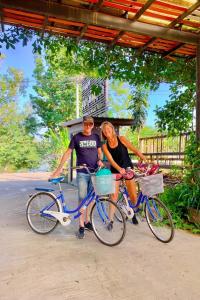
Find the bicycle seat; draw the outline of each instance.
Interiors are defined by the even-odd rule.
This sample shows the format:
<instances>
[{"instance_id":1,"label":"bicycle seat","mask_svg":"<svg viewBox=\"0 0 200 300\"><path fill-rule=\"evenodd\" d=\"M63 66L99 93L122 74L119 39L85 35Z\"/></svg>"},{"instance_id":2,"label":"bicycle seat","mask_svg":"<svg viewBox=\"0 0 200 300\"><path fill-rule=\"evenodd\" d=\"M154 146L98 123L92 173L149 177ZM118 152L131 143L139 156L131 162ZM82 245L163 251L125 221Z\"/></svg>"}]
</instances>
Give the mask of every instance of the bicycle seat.
<instances>
[{"instance_id":1,"label":"bicycle seat","mask_svg":"<svg viewBox=\"0 0 200 300\"><path fill-rule=\"evenodd\" d=\"M62 177L54 178L47 180L50 182L55 184L59 183L63 181L65 177L63 175Z\"/></svg>"},{"instance_id":2,"label":"bicycle seat","mask_svg":"<svg viewBox=\"0 0 200 300\"><path fill-rule=\"evenodd\" d=\"M42 191L49 192L53 192L54 190L55 189L43 188L42 187L40 188L38 187L34 189L37 191Z\"/></svg>"}]
</instances>

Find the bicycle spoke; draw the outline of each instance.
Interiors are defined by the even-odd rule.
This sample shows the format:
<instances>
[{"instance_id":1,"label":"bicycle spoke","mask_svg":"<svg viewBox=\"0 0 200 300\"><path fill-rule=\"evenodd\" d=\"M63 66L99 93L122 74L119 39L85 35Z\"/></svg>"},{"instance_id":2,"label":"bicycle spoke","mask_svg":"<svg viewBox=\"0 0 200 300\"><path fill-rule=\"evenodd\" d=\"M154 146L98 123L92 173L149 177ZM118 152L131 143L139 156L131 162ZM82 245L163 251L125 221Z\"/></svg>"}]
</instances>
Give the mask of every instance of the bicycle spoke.
<instances>
[{"instance_id":1,"label":"bicycle spoke","mask_svg":"<svg viewBox=\"0 0 200 300\"><path fill-rule=\"evenodd\" d=\"M149 199L148 199L145 205L145 214L148 225L150 229L157 239L161 241L166 243L171 241L173 239L174 233L174 229L172 219L170 214L167 208L166 207L159 199L155 198L151 198Z\"/></svg>"},{"instance_id":2,"label":"bicycle spoke","mask_svg":"<svg viewBox=\"0 0 200 300\"><path fill-rule=\"evenodd\" d=\"M91 213L91 221L93 226L94 232L98 239L103 243L107 245L112 246L119 244L123 239L125 234L125 221L121 211L119 209L116 204L111 201L107 199L102 199L98 201L97 201L93 207ZM114 216L115 213L119 214L123 222L115 221L112 223Z\"/></svg>"},{"instance_id":3,"label":"bicycle spoke","mask_svg":"<svg viewBox=\"0 0 200 300\"><path fill-rule=\"evenodd\" d=\"M40 192L32 197L29 201L26 213L28 222L31 228L36 232L41 234L45 234L50 232L54 229L58 222L58 220L52 216L43 214L42 211L46 210L48 208L53 211L59 211L59 208L57 202L56 202L54 197L50 194L45 192Z\"/></svg>"}]
</instances>

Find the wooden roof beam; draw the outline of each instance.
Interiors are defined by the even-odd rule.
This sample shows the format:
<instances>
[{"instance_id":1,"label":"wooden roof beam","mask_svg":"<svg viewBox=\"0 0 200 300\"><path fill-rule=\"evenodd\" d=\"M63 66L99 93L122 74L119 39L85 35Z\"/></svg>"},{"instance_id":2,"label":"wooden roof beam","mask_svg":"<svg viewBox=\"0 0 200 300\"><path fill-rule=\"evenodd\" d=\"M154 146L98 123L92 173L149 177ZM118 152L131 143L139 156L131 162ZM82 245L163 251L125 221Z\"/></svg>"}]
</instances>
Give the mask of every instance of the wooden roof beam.
<instances>
[{"instance_id":1,"label":"wooden roof beam","mask_svg":"<svg viewBox=\"0 0 200 300\"><path fill-rule=\"evenodd\" d=\"M156 25L148 24L129 20L118 17L112 16L99 12L94 12L86 9L82 9L65 5L55 3L51 3L50 7L47 6L47 2L40 0L36 1L30 0L31 1L17 0L1 0L3 6L36 13L40 15L44 15L48 13L47 15L66 20L77 21L92 25L114 29L122 31L126 31L144 35L163 38L167 40L171 40L183 43L193 44L197 43L198 36L196 34L188 32L182 32L177 30L166 28Z\"/></svg>"},{"instance_id":2,"label":"wooden roof beam","mask_svg":"<svg viewBox=\"0 0 200 300\"><path fill-rule=\"evenodd\" d=\"M3 11L3 7L1 3L1 0L0 2L0 19L1 27L1 31L4 32L4 25L3 18L4 20Z\"/></svg>"},{"instance_id":3,"label":"wooden roof beam","mask_svg":"<svg viewBox=\"0 0 200 300\"><path fill-rule=\"evenodd\" d=\"M178 17L168 25L168 28L174 28L175 25L179 23L180 23L181 19L182 20L189 15L200 6L200 0L199 0L193 5L185 12Z\"/></svg>"},{"instance_id":4,"label":"wooden roof beam","mask_svg":"<svg viewBox=\"0 0 200 300\"><path fill-rule=\"evenodd\" d=\"M155 2L155 0L148 0L144 5L135 15L131 20L133 22L140 18L141 15L150 7L153 2Z\"/></svg>"},{"instance_id":5,"label":"wooden roof beam","mask_svg":"<svg viewBox=\"0 0 200 300\"><path fill-rule=\"evenodd\" d=\"M44 20L43 25L41 32L41 36L43 39L45 31L46 27L48 24L48 15L46 15Z\"/></svg>"},{"instance_id":6,"label":"wooden roof beam","mask_svg":"<svg viewBox=\"0 0 200 300\"><path fill-rule=\"evenodd\" d=\"M89 9L92 9L94 11L99 11L99 10L102 5L104 1L105 0L99 0L99 2L94 5L93 4L89 6ZM77 38L77 44L83 36L87 30L89 25L90 24L86 23L81 30L80 34Z\"/></svg>"},{"instance_id":7,"label":"wooden roof beam","mask_svg":"<svg viewBox=\"0 0 200 300\"><path fill-rule=\"evenodd\" d=\"M99 11L99 10L103 4L104 0L99 0L97 4L96 2L96 6L95 4L92 9L94 11Z\"/></svg>"},{"instance_id":8,"label":"wooden roof beam","mask_svg":"<svg viewBox=\"0 0 200 300\"><path fill-rule=\"evenodd\" d=\"M197 1L195 4L190 7L187 11L182 14L175 20L170 23L168 27L170 28L174 28L176 24L179 24L181 20L182 20L189 15L194 11L200 6L200 1ZM183 43L181 43L169 51L164 54L163 57L166 58L168 57L185 44Z\"/></svg>"},{"instance_id":9,"label":"wooden roof beam","mask_svg":"<svg viewBox=\"0 0 200 300\"><path fill-rule=\"evenodd\" d=\"M200 6L200 0L198 0L195 4L190 7L187 11L183 13L168 25L167 28L174 28L176 24L177 24L187 16L189 15ZM156 40L156 39L154 36L151 40L146 43L143 47L138 50L139 54L141 54L150 44ZM169 54L165 55L163 56L165 57L169 55ZM181 46L183 45L181 42ZM174 52L176 51L171 50Z\"/></svg>"},{"instance_id":10,"label":"wooden roof beam","mask_svg":"<svg viewBox=\"0 0 200 300\"><path fill-rule=\"evenodd\" d=\"M149 8L149 6L156 0L150 0L148 1L147 1L143 7L136 13L133 19L131 19L132 22L136 21L143 13L145 11ZM122 31L120 32L119 32L118 36L116 36L112 42L110 44L108 48L112 48L123 35L125 32L126 31ZM125 17L127 16L128 18L128 15L126 15L128 12L126 12L125 16Z\"/></svg>"},{"instance_id":11,"label":"wooden roof beam","mask_svg":"<svg viewBox=\"0 0 200 300\"><path fill-rule=\"evenodd\" d=\"M89 25L87 24L85 24L81 30L80 34L77 38L77 44L83 36L87 30Z\"/></svg>"},{"instance_id":12,"label":"wooden roof beam","mask_svg":"<svg viewBox=\"0 0 200 300\"><path fill-rule=\"evenodd\" d=\"M137 50L138 55L142 55L140 54L151 44L158 38L156 37L152 37L148 42Z\"/></svg>"},{"instance_id":13,"label":"wooden roof beam","mask_svg":"<svg viewBox=\"0 0 200 300\"><path fill-rule=\"evenodd\" d=\"M163 58L164 58L171 55L172 54L177 50L183 46L184 44L185 43L181 43L169 51L167 52L165 52L164 56L163 54Z\"/></svg>"},{"instance_id":14,"label":"wooden roof beam","mask_svg":"<svg viewBox=\"0 0 200 300\"><path fill-rule=\"evenodd\" d=\"M1 31L4 32L4 23L3 14L4 13L0 12L0 19L1 27Z\"/></svg>"}]
</instances>

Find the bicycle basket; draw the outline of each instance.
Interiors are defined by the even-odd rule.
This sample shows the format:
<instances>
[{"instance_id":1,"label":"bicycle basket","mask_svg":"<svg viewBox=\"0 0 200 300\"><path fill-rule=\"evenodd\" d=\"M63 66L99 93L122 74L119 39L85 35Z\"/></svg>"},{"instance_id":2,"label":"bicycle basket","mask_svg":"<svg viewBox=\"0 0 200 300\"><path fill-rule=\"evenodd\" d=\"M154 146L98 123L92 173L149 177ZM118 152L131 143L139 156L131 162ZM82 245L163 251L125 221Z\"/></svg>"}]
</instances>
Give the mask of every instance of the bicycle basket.
<instances>
[{"instance_id":1,"label":"bicycle basket","mask_svg":"<svg viewBox=\"0 0 200 300\"><path fill-rule=\"evenodd\" d=\"M94 188L96 194L99 195L104 195L111 194L115 193L115 185L114 176L112 175L103 175L99 176L92 176L92 181Z\"/></svg>"},{"instance_id":2,"label":"bicycle basket","mask_svg":"<svg viewBox=\"0 0 200 300\"><path fill-rule=\"evenodd\" d=\"M138 180L140 187L141 190L144 195L151 196L164 192L163 183L163 174L154 174L156 175L152 175L140 178Z\"/></svg>"}]
</instances>

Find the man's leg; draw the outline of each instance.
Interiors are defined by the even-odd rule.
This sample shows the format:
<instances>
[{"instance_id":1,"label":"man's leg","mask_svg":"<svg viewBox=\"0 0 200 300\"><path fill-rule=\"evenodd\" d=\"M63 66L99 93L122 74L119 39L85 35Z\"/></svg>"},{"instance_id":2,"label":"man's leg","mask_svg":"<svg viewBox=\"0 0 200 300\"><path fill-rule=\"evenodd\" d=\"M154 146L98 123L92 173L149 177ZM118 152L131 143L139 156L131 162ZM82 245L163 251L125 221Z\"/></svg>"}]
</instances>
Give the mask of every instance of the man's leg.
<instances>
[{"instance_id":1,"label":"man's leg","mask_svg":"<svg viewBox=\"0 0 200 300\"><path fill-rule=\"evenodd\" d=\"M87 196L88 183L86 174L82 173L77 173L77 181L78 189L79 205L83 199ZM78 236L79 238L83 238L84 236L84 217L85 211L82 207L80 210L80 212L81 214L79 218L79 231Z\"/></svg>"},{"instance_id":2,"label":"man's leg","mask_svg":"<svg viewBox=\"0 0 200 300\"><path fill-rule=\"evenodd\" d=\"M93 230L91 223L90 216L91 211L93 204L94 206L94 201L92 201L88 206L86 210L85 228L89 230ZM91 176L88 180L88 193L92 191L93 189L93 185L91 180Z\"/></svg>"}]
</instances>

